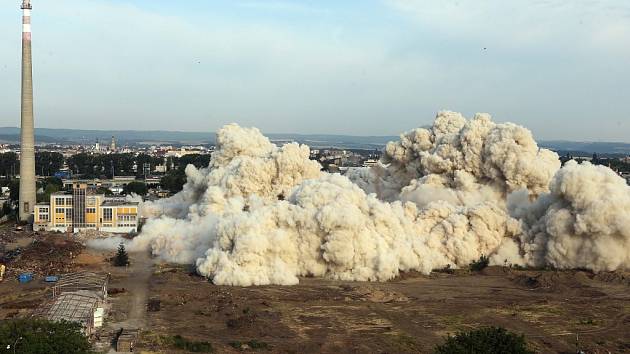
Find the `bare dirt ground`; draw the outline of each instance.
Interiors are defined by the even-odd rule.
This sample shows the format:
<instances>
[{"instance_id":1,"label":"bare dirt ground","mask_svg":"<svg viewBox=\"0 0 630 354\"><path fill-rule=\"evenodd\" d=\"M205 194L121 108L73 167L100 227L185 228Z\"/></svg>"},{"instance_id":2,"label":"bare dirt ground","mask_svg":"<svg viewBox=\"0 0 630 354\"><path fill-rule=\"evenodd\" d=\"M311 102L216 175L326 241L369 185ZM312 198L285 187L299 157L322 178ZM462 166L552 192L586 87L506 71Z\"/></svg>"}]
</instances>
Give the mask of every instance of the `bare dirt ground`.
<instances>
[{"instance_id":1,"label":"bare dirt ground","mask_svg":"<svg viewBox=\"0 0 630 354\"><path fill-rule=\"evenodd\" d=\"M188 339L212 343L217 353L234 353L253 350L233 342L247 343L252 340L267 345L265 351L278 353L427 353L449 333L491 325L501 326L525 335L532 347L542 353L576 353L576 333L579 349L589 353L615 353L630 352L630 273L603 273L598 275L577 271L519 271L492 266L477 275L458 270L455 274L436 273L428 277L417 274L409 274L388 283L365 283L304 279L296 286L268 286L244 288L216 286L182 268L161 272L152 277L151 292L161 299L161 311L149 313L149 331L144 332L142 349L168 354L174 350L162 347L161 337L180 334Z\"/></svg>"},{"instance_id":2,"label":"bare dirt ground","mask_svg":"<svg viewBox=\"0 0 630 354\"><path fill-rule=\"evenodd\" d=\"M580 271L526 271L492 266L477 274L461 270L428 276L412 273L386 283L345 282L306 278L296 286L267 286L247 288L216 286L182 266L157 265L144 253L130 254L131 267L112 267L108 259L115 253L80 248L62 235L39 235L36 243L21 242L22 253L8 264L36 270L36 279L26 284L19 284L12 273L0 285L0 320L26 316L50 294L50 286L42 281L42 276L49 270L93 271L110 273L110 312L103 329L99 331L98 348L105 352L109 350L113 334L121 328L137 328L141 330L138 352L179 353L168 339L178 334L189 340L210 342L217 353L263 352L276 353L427 353L449 333L490 325L501 326L522 334L536 351L542 353L576 353L576 346L587 353L630 353L630 272L594 273ZM160 311L147 312L147 300L157 298L160 302ZM19 237L7 236L5 242L15 243Z\"/></svg>"},{"instance_id":3,"label":"bare dirt ground","mask_svg":"<svg viewBox=\"0 0 630 354\"><path fill-rule=\"evenodd\" d=\"M114 352L111 348L118 331L123 328L126 329L136 329L140 330L147 329L147 305L149 294L149 282L153 272L153 263L148 253L129 253L130 263L129 267L115 267L108 265L108 270L111 276L110 281L109 315L105 322L105 326L98 331L98 339L97 348L105 351Z\"/></svg>"}]
</instances>

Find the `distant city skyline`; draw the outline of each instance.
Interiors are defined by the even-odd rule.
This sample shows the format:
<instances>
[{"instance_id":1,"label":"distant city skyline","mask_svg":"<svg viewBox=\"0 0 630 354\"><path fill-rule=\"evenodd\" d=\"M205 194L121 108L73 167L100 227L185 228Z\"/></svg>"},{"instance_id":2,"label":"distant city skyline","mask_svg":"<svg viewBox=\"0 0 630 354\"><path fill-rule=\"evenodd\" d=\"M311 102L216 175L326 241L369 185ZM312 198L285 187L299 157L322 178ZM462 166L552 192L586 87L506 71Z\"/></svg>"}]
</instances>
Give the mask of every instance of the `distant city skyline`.
<instances>
[{"instance_id":1,"label":"distant city skyline","mask_svg":"<svg viewBox=\"0 0 630 354\"><path fill-rule=\"evenodd\" d=\"M497 122L509 121L529 127L540 140L608 141L630 142L630 107L627 85L630 80L630 3L621 0L578 2L555 1L475 1L367 0L362 2L263 0L163 1L95 0L34 0L32 21L35 121L38 128L121 130L214 131L232 121L244 126L255 126L268 133L365 135L386 136L430 123L437 110L450 109L472 117L475 112L489 112ZM3 3L0 17L0 126L20 126L20 67L21 13L19 1Z\"/></svg>"}]
</instances>

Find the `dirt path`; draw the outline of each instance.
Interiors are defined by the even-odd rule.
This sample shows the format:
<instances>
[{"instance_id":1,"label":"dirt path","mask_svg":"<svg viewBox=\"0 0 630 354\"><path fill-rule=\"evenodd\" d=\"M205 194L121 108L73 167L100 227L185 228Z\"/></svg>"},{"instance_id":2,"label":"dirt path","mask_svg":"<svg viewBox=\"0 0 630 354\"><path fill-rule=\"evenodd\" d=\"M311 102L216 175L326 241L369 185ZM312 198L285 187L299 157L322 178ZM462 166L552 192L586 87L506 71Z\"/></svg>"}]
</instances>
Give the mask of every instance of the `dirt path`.
<instances>
[{"instance_id":1,"label":"dirt path","mask_svg":"<svg viewBox=\"0 0 630 354\"><path fill-rule=\"evenodd\" d=\"M135 253L129 253L129 260L131 263L127 269L128 276L117 285L125 288L131 297L129 300L129 306L127 310L127 320L116 324L120 327L145 328L147 321L147 302L149 298L149 280L153 271L153 263L147 252L137 252Z\"/></svg>"},{"instance_id":2,"label":"dirt path","mask_svg":"<svg viewBox=\"0 0 630 354\"><path fill-rule=\"evenodd\" d=\"M129 276L126 281L125 287L131 295L128 312L128 317L126 321L126 326L137 328L144 328L146 325L146 305L148 300L149 286L149 282L153 269L153 264L147 252L129 253L131 265L128 267Z\"/></svg>"},{"instance_id":3,"label":"dirt path","mask_svg":"<svg viewBox=\"0 0 630 354\"><path fill-rule=\"evenodd\" d=\"M112 300L113 311L117 311L125 314L122 321L107 321L106 326L102 331L104 336L95 347L100 350L110 348L109 353L115 353L111 346L114 334L122 328L143 330L147 328L147 305L149 294L149 282L153 272L153 263L148 252L130 252L129 255L130 264L127 268L113 269L116 273L116 280L110 284L111 287L124 288L126 291L123 298Z\"/></svg>"}]
</instances>

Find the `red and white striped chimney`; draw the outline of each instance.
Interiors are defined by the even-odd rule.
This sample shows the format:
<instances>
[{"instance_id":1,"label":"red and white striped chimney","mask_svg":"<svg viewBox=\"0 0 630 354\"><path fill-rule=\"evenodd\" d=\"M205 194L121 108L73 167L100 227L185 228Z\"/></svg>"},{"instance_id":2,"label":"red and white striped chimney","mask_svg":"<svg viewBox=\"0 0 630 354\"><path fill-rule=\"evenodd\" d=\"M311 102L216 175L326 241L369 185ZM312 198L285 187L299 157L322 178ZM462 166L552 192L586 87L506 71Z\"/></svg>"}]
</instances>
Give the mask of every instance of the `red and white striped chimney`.
<instances>
[{"instance_id":1,"label":"red and white striped chimney","mask_svg":"<svg viewBox=\"0 0 630 354\"><path fill-rule=\"evenodd\" d=\"M31 39L31 11L32 7L30 3L30 0L24 0L22 5L21 7L23 10L23 38L30 41Z\"/></svg>"}]
</instances>

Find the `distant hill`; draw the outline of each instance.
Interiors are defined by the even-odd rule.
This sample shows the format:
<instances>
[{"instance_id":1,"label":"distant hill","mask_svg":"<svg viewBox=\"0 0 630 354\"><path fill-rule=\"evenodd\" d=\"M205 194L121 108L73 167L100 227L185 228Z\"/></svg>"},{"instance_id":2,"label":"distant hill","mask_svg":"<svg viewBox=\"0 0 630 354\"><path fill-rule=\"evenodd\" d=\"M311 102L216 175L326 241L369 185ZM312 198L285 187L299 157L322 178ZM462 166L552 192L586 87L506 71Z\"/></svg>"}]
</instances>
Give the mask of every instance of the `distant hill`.
<instances>
[{"instance_id":1,"label":"distant hill","mask_svg":"<svg viewBox=\"0 0 630 354\"><path fill-rule=\"evenodd\" d=\"M11 144L16 143L20 141L20 136L18 131L18 134L0 134L0 143L7 143ZM67 140L60 138L56 138L44 135L37 135L37 141L40 143L60 143L67 142Z\"/></svg>"},{"instance_id":2,"label":"distant hill","mask_svg":"<svg viewBox=\"0 0 630 354\"><path fill-rule=\"evenodd\" d=\"M540 141L539 146L551 149L563 155L570 153L575 156L584 155L589 156L595 153L600 154L623 155L630 155L630 143L612 142L584 142L562 141Z\"/></svg>"},{"instance_id":3,"label":"distant hill","mask_svg":"<svg viewBox=\"0 0 630 354\"><path fill-rule=\"evenodd\" d=\"M93 144L97 139L104 144L109 144L113 135L119 144L214 144L216 135L212 132L145 131L129 130L85 130L36 128L36 142L41 143L70 143ZM348 149L382 149L387 142L397 140L399 136L361 136L318 134L266 134L274 142L294 141L306 144L314 148L334 147ZM578 142L557 140L539 141L540 146L553 150L562 155L569 153L576 156L597 154L620 155L630 155L630 143L612 142ZM19 143L19 129L15 127L0 127L0 142L11 143Z\"/></svg>"},{"instance_id":4,"label":"distant hill","mask_svg":"<svg viewBox=\"0 0 630 354\"><path fill-rule=\"evenodd\" d=\"M35 128L36 142L49 143L57 142L64 143L72 142L86 144L92 144L98 139L102 144L107 144L111 141L111 137L114 136L119 144L136 144L142 142L169 143L198 144L210 144L214 143L214 133L208 132L201 133L197 132L157 131L115 130L85 130L65 129ZM15 127L0 127L0 138L16 137L15 142L19 141L19 129ZM40 137L46 137L41 140Z\"/></svg>"},{"instance_id":5,"label":"distant hill","mask_svg":"<svg viewBox=\"0 0 630 354\"><path fill-rule=\"evenodd\" d=\"M84 130L64 129L36 128L35 131L37 143L70 143L93 144L97 139L104 144L109 144L113 135L119 144L215 144L215 133L211 132L148 131L124 130ZM309 134L267 134L272 141L296 141L316 148L323 147L355 148L360 149L375 149L382 148L387 142L399 138L395 136L356 136ZM11 143L19 143L19 129L15 127L0 127L0 141Z\"/></svg>"}]
</instances>

